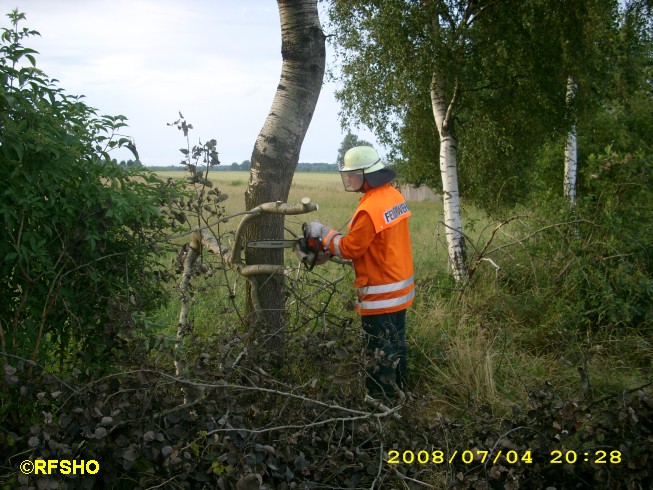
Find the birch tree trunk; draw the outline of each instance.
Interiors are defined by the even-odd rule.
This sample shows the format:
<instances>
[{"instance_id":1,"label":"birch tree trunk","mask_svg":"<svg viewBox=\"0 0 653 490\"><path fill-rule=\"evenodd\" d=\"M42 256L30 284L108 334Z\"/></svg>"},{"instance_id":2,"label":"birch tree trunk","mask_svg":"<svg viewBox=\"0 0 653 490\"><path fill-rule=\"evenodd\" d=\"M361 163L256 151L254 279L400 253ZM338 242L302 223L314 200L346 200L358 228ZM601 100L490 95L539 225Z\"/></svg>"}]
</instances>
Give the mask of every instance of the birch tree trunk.
<instances>
[{"instance_id":1,"label":"birch tree trunk","mask_svg":"<svg viewBox=\"0 0 653 490\"><path fill-rule=\"evenodd\" d=\"M444 218L449 259L450 265L456 281L467 280L468 274L466 263L466 255L462 224L458 184L457 165L457 141L453 128L453 120L452 115L456 97L456 92L449 104L447 101L444 84L434 70L432 77L430 91L432 107L440 141L440 151L439 160L443 189L443 196Z\"/></svg>"},{"instance_id":2,"label":"birch tree trunk","mask_svg":"<svg viewBox=\"0 0 653 490\"><path fill-rule=\"evenodd\" d=\"M577 136L573 105L575 94L577 88L572 76L569 76L567 83L566 102L567 110L572 120L572 122L567 136L565 148L565 155L564 178L563 184L564 188L564 195L569 201L571 205L575 204L576 198L576 185L578 168L577 167Z\"/></svg>"},{"instance_id":3,"label":"birch tree trunk","mask_svg":"<svg viewBox=\"0 0 653 490\"><path fill-rule=\"evenodd\" d=\"M286 201L303 141L313 115L323 81L325 66L325 38L319 20L316 0L278 0L282 41L282 68L280 80L269 114L256 140L251 159L252 164L248 186L245 195L246 208L250 210L265 202ZM285 296L283 288L283 277L261 276L253 280L257 287L251 287L248 305L248 317L254 319L251 297L256 294L265 314L266 324L262 333L267 334L267 340L280 334L285 320ZM246 241L265 238L283 238L284 217L280 215L264 215L250 226L246 233ZM247 249L246 254L246 264L283 264L283 250L265 249Z\"/></svg>"}]
</instances>

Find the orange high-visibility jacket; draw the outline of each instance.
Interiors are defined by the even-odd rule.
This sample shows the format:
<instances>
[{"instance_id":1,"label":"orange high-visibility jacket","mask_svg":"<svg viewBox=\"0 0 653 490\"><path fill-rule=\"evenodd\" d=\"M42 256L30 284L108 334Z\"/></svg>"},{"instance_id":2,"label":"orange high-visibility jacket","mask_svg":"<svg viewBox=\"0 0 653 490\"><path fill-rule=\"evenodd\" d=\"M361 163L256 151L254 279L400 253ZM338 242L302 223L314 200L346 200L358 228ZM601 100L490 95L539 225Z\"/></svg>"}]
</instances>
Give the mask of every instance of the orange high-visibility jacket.
<instances>
[{"instance_id":1,"label":"orange high-visibility jacket","mask_svg":"<svg viewBox=\"0 0 653 490\"><path fill-rule=\"evenodd\" d=\"M354 285L358 295L357 309L361 315L373 315L398 311L407 308L412 304L414 296L413 264L408 219L411 214L402 195L389 184L368 190L361 199L349 225L350 232L345 236L333 231L323 239L332 254L353 261L356 277Z\"/></svg>"}]
</instances>

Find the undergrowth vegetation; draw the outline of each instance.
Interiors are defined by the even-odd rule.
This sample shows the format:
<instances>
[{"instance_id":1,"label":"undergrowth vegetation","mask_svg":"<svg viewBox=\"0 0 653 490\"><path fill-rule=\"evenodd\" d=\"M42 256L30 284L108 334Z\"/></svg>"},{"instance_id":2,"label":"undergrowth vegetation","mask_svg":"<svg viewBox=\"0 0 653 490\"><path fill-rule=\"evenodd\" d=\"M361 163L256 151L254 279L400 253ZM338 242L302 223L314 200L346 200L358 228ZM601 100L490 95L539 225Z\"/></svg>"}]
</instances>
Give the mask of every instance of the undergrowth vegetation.
<instances>
[{"instance_id":1,"label":"undergrowth vegetation","mask_svg":"<svg viewBox=\"0 0 653 490\"><path fill-rule=\"evenodd\" d=\"M170 230L160 211L161 203L178 190L174 185L168 186L151 172L129 169L111 163L108 152L122 146L136 150L131 140L120 133L126 126L124 116L97 115L96 110L83 103L80 97L68 95L36 67L34 51L23 46L24 40L39 33L18 27L23 15L15 11L9 15L13 27L3 29L0 50L0 169L3 179L0 206L0 282L0 346L4 355L21 357L63 371L84 366L84 372L99 371L113 363L113 349L120 351L122 334L140 326L144 313L160 304L162 295L158 244Z\"/></svg>"},{"instance_id":2,"label":"undergrowth vegetation","mask_svg":"<svg viewBox=\"0 0 653 490\"><path fill-rule=\"evenodd\" d=\"M179 284L192 228L203 225L227 248L232 243L234 225L246 179L208 173L218 160L215 140L183 150L189 171L185 192L171 179L129 174L112 166L93 142L122 141L101 139L122 127L122 118L95 118L93 111L53 89L30 67L19 73L8 60L0 68L27 83L2 88L2 165L12 184L4 186L0 208L3 218L1 292L3 377L0 386L0 488L275 488L436 488L465 489L570 488L627 489L650 488L653 428L651 386L653 352L651 158L608 151L587 161L576 207L550 201L514 211L499 223L468 206L466 220L476 223L469 237L471 279L460 286L447 273L440 203L410 203L418 296L408 315L408 390L401 397L376 401L365 398L363 341L358 317L352 309L354 275L350 267L333 263L307 271L289 254L285 272L288 314L283 353L271 352L262 337L243 322L246 283L221 256L204 250L193 266L189 290L181 292ZM292 187L290 202L308 195L320 204L317 218L340 229L349 217L357 198L314 177ZM54 460L96 460L100 471L81 474L23 474L21 461ZM179 336L182 295L189 303L187 331ZM18 130L23 114L32 120L36 132ZM298 231L305 216L287 219L288 231ZM32 98L34 94L53 95L56 105ZM184 118L176 122L188 137Z\"/></svg>"},{"instance_id":3,"label":"undergrowth vegetation","mask_svg":"<svg viewBox=\"0 0 653 490\"><path fill-rule=\"evenodd\" d=\"M388 400L377 406L365 401L363 347L357 316L350 310L353 277L350 268L333 264L308 272L289 258L288 284L290 317L283 361L270 353L262 339L242 325L239 313L244 286L218 256L207 253L196 263L192 279L191 332L180 345L174 334L180 302L174 281L168 285L169 304L146 330L135 332L115 373L86 382L72 376L48 373L26 360L6 364L6 392L23 400L25 426L6 426L1 445L7 459L6 487L37 485L42 488L55 481L76 488L101 484L119 488L497 488L646 488L653 480L648 469L652 431L650 319L609 309L616 303L591 303L592 294L600 295L618 279L609 265L615 250L629 250L618 257L637 285L650 269L647 246L638 226L616 236L604 217L612 218L610 194L603 187L602 200L590 200L567 213L530 209L497 224L478 225L474 276L463 288L456 286L443 271L423 270L428 247L416 247L418 296L408 318L409 381L406 399ZM101 473L64 478L23 476L16 468L27 454L29 458L94 459L100 462ZM637 178L650 178L647 162L608 154L595 160L601 169L610 162L634 162ZM646 294L616 289L635 310L647 313L647 302L631 303ZM619 200L619 212L626 216L629 204L640 209L641 195ZM185 371L177 376L172 365L179 356L185 360ZM419 229L421 202L413 218ZM644 245L627 248L617 240ZM605 308L599 315L588 304Z\"/></svg>"}]
</instances>

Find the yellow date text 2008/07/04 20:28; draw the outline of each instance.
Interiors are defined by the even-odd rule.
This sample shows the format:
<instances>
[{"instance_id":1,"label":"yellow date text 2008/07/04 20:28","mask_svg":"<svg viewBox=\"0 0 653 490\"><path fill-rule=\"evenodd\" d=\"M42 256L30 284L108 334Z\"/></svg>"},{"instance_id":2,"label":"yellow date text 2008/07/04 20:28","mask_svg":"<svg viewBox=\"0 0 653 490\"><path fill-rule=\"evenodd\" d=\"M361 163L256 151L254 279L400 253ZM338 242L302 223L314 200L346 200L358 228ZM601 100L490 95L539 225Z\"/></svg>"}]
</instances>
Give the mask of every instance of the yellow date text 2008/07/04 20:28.
<instances>
[{"instance_id":1,"label":"yellow date text 2008/07/04 20:28","mask_svg":"<svg viewBox=\"0 0 653 490\"><path fill-rule=\"evenodd\" d=\"M520 451L510 450L506 451L500 450L494 451L475 449L462 450L464 451L455 450L448 453L441 450L430 451L422 450L417 451L409 450L404 451L392 450L388 451L387 464L451 464L455 463L472 464L500 463L515 464L521 463L528 464L534 463L531 450ZM599 450L591 452L587 451L561 450L551 450L545 462L551 464L571 464L582 463L605 464L618 464L622 462L621 452L616 450L610 451Z\"/></svg>"}]
</instances>

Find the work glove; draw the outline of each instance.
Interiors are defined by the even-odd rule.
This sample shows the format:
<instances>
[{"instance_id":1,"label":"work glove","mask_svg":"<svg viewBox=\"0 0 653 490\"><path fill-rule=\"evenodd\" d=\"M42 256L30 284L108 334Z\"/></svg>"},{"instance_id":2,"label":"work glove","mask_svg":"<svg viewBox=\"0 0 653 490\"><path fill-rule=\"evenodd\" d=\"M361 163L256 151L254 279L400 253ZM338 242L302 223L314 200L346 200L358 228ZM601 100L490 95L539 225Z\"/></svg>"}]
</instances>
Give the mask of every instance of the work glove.
<instances>
[{"instance_id":1,"label":"work glove","mask_svg":"<svg viewBox=\"0 0 653 490\"><path fill-rule=\"evenodd\" d=\"M316 220L314 220L309 223L309 236L313 238L319 238L321 241L331 228L327 226L322 224Z\"/></svg>"},{"instance_id":2,"label":"work glove","mask_svg":"<svg viewBox=\"0 0 653 490\"><path fill-rule=\"evenodd\" d=\"M309 235L315 238L319 238L323 248L329 251L329 245L336 236L341 234L332 228L328 226L321 224L318 220L313 220L309 225Z\"/></svg>"}]
</instances>

